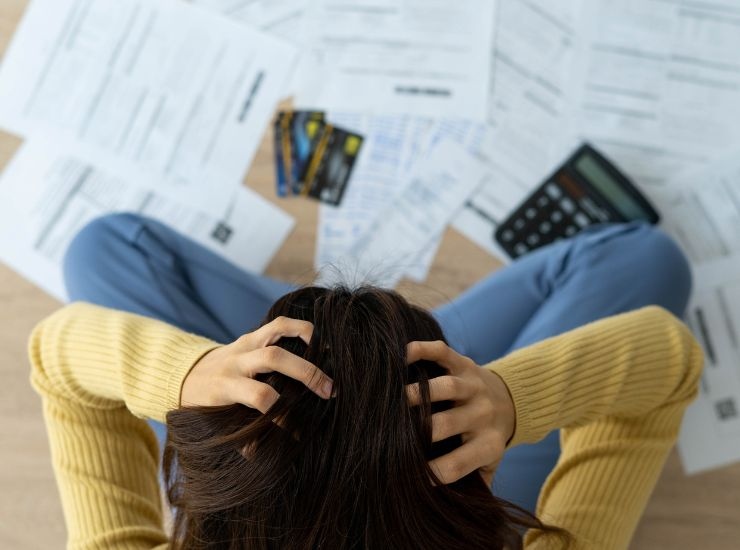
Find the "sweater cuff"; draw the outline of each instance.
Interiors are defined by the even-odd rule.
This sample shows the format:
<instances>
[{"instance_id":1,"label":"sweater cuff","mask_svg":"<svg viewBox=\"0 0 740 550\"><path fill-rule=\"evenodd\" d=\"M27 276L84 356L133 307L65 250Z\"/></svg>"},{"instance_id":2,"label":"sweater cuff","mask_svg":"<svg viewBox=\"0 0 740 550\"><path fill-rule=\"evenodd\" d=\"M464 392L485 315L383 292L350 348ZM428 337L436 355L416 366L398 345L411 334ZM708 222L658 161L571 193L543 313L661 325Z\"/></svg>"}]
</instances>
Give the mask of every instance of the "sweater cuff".
<instances>
[{"instance_id":1,"label":"sweater cuff","mask_svg":"<svg viewBox=\"0 0 740 550\"><path fill-rule=\"evenodd\" d=\"M508 448L525 443L535 442L539 431L533 424L532 404L528 398L531 392L527 391L521 374L530 366L526 364L532 362L517 354L516 356L508 356L485 365L487 369L498 375L504 382L508 389L513 401L516 415L514 433L507 445Z\"/></svg>"},{"instance_id":2,"label":"sweater cuff","mask_svg":"<svg viewBox=\"0 0 740 550\"><path fill-rule=\"evenodd\" d=\"M203 356L214 349L222 346L211 340L191 334L186 334L172 343L173 351L172 356L179 358L170 366L166 389L164 397L162 417L160 421L164 422L167 411L179 408L183 383L190 371Z\"/></svg>"}]
</instances>

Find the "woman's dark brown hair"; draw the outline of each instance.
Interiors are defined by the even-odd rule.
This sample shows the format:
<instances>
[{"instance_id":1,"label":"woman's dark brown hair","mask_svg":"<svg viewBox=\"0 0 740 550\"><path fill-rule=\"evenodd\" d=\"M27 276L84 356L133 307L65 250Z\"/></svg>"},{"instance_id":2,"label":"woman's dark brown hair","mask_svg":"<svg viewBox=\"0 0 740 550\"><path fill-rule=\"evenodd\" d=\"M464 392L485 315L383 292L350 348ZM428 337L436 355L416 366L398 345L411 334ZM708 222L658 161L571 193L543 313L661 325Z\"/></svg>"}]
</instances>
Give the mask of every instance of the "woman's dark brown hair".
<instances>
[{"instance_id":1,"label":"woman's dark brown hair","mask_svg":"<svg viewBox=\"0 0 740 550\"><path fill-rule=\"evenodd\" d=\"M315 327L309 346L297 338L282 338L277 345L314 363L334 380L335 397L324 401L300 383L276 372L261 377L281 394L267 415L245 406L181 408L167 414L168 435L163 459L168 499L174 510L173 549L337 550L354 549L489 549L521 547L521 532L530 527L560 533L519 508L493 496L477 471L448 486L437 483L427 461L449 452L463 442L459 436L431 443L431 413L451 407L452 402L430 403L427 380L446 373L437 364L422 361L406 366L405 345L413 340L445 340L440 326L428 312L411 305L395 292L368 287L358 289L306 287L284 296L274 304L263 323L282 316L311 321ZM406 400L405 385L419 381L424 405L411 407Z\"/></svg>"}]
</instances>

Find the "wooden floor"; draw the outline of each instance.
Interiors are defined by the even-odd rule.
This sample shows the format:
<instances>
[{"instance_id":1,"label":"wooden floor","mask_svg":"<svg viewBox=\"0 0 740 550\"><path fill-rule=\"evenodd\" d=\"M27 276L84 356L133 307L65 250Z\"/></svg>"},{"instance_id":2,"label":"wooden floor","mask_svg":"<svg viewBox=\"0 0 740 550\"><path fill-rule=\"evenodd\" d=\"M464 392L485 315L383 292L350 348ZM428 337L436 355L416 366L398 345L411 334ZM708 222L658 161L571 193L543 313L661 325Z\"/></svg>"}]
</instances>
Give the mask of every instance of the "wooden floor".
<instances>
[{"instance_id":1,"label":"wooden floor","mask_svg":"<svg viewBox=\"0 0 740 550\"><path fill-rule=\"evenodd\" d=\"M0 264L0 432L0 537L0 548L17 550L64 548L65 528L52 473L39 399L29 386L25 348L27 335L34 324L59 306L57 302L4 266ZM676 452L671 455L631 547L638 549L685 549L703 548L716 550L740 548L740 464L710 473L688 478L684 477ZM245 181L269 200L274 200L298 220L297 227L267 270L273 276L303 282L311 280L317 209L314 203L304 199L278 200L274 197L269 139L265 141ZM424 285L402 284L401 291L420 305L432 307L454 296L498 266L494 260L463 237L450 230L447 234L428 281ZM26 0L0 0L0 57L5 50L26 5ZM19 138L0 132L0 170L4 167L21 143Z\"/></svg>"}]
</instances>

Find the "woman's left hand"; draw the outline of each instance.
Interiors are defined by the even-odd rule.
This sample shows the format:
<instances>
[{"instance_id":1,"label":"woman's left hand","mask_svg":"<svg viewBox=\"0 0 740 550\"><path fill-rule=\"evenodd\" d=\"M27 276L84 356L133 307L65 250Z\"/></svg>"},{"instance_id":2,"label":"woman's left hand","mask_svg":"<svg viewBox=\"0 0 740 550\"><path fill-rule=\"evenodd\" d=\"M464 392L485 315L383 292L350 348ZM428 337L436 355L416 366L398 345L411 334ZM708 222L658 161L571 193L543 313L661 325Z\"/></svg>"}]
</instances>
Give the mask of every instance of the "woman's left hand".
<instances>
[{"instance_id":1,"label":"woman's left hand","mask_svg":"<svg viewBox=\"0 0 740 550\"><path fill-rule=\"evenodd\" d=\"M441 341L415 341L407 345L407 363L426 360L435 362L447 370L449 375L437 377L429 381L431 401L455 401L453 408L432 415L432 437L433 443L460 434L464 444L453 451L430 462L431 467L441 482L447 485L478 469L489 486L507 444L513 435L516 422L516 413L511 396L503 380L495 373L479 366L471 359L457 353ZM411 405L420 405L419 384L407 385L407 395Z\"/></svg>"}]
</instances>

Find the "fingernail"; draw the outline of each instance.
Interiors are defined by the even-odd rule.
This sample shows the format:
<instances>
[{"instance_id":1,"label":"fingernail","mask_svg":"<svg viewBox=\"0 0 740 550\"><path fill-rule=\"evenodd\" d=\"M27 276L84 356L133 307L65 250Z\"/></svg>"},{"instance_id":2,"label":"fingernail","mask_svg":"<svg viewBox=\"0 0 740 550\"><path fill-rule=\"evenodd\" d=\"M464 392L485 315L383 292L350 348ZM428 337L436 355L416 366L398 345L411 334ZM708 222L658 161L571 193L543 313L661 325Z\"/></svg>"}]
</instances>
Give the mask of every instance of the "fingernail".
<instances>
[{"instance_id":1,"label":"fingernail","mask_svg":"<svg viewBox=\"0 0 740 550\"><path fill-rule=\"evenodd\" d=\"M322 386L322 393L324 397L328 399L332 396L333 383L330 381L325 381Z\"/></svg>"}]
</instances>

